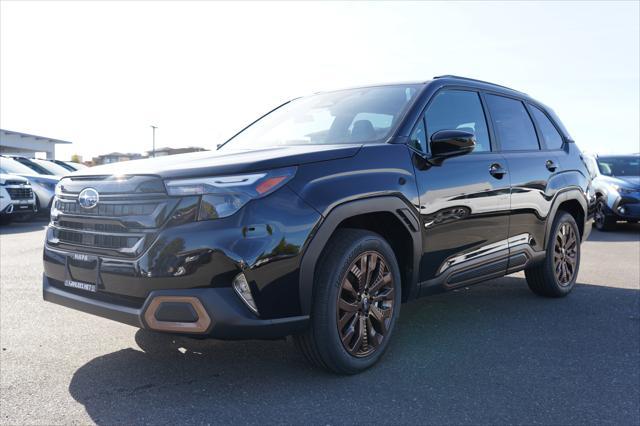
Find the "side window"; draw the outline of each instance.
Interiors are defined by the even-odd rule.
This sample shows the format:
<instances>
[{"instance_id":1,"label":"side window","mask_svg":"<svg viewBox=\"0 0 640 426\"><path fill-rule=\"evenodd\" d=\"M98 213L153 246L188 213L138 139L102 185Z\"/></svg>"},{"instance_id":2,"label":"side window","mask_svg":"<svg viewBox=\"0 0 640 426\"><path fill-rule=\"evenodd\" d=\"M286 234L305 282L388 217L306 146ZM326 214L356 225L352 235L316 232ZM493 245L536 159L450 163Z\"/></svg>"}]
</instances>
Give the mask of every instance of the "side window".
<instances>
[{"instance_id":1,"label":"side window","mask_svg":"<svg viewBox=\"0 0 640 426\"><path fill-rule=\"evenodd\" d=\"M563 143L563 139L553 124L545 114L538 108L530 104L535 121L536 121L541 132L547 148L553 150L561 148Z\"/></svg>"},{"instance_id":2,"label":"side window","mask_svg":"<svg viewBox=\"0 0 640 426\"><path fill-rule=\"evenodd\" d=\"M454 90L446 90L438 93L428 109L425 115L428 139L426 140L430 140L431 136L438 131L443 130L462 130L474 133L476 138L476 145L474 152L490 151L491 149L485 116L478 93L470 91Z\"/></svg>"},{"instance_id":3,"label":"side window","mask_svg":"<svg viewBox=\"0 0 640 426\"><path fill-rule=\"evenodd\" d=\"M522 102L517 100L495 95L487 95L486 98L491 117L494 123L502 151L537 150L540 148L534 126L528 113Z\"/></svg>"},{"instance_id":4,"label":"side window","mask_svg":"<svg viewBox=\"0 0 640 426\"><path fill-rule=\"evenodd\" d=\"M410 141L411 146L415 149L425 153L428 152L426 134L424 123L424 119L423 121L422 117L419 123L411 134Z\"/></svg>"}]
</instances>

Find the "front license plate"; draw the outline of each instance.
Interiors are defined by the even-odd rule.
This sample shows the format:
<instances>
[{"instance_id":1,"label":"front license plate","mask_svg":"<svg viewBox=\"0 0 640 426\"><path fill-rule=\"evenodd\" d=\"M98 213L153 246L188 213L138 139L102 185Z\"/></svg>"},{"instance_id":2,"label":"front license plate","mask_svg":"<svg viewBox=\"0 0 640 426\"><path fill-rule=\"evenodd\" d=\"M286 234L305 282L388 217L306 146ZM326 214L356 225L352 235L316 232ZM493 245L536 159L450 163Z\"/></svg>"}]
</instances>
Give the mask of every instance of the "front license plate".
<instances>
[{"instance_id":1,"label":"front license plate","mask_svg":"<svg viewBox=\"0 0 640 426\"><path fill-rule=\"evenodd\" d=\"M94 284L70 280L65 280L64 282L64 286L82 290L93 292L97 292L97 286Z\"/></svg>"},{"instance_id":2,"label":"front license plate","mask_svg":"<svg viewBox=\"0 0 640 426\"><path fill-rule=\"evenodd\" d=\"M97 256L78 253L67 255L66 274L64 286L92 292L98 292L97 283L99 283L99 260Z\"/></svg>"}]
</instances>

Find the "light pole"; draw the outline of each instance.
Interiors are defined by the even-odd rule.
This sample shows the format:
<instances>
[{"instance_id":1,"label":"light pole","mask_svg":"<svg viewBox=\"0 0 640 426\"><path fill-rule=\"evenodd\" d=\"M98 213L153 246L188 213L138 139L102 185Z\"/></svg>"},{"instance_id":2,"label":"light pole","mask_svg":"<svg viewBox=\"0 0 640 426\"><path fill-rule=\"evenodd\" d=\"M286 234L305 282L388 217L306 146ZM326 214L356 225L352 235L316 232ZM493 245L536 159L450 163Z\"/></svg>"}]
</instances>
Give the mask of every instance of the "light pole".
<instances>
[{"instance_id":1,"label":"light pole","mask_svg":"<svg viewBox=\"0 0 640 426\"><path fill-rule=\"evenodd\" d=\"M152 138L153 144L152 157L155 157L155 132L157 128L157 126L152 125L150 126L152 129Z\"/></svg>"}]
</instances>

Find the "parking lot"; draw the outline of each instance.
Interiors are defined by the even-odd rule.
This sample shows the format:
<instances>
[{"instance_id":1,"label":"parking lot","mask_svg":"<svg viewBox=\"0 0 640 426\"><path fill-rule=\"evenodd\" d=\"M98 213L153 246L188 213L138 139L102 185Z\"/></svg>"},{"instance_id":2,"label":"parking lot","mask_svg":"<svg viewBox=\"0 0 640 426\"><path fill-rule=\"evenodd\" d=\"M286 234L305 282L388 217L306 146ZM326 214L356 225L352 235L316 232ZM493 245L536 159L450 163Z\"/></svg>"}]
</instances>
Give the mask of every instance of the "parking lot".
<instances>
[{"instance_id":1,"label":"parking lot","mask_svg":"<svg viewBox=\"0 0 640 426\"><path fill-rule=\"evenodd\" d=\"M309 367L290 341L201 341L155 334L43 302L41 294L41 258L45 221L0 227L1 371L1 424L122 423L283 423L306 424L376 423L449 423L640 424L640 225L624 225L615 233L594 232L584 247L578 286L568 298L549 300L532 295L521 274L403 305L397 333L382 363L363 374L351 377L333 376Z\"/></svg>"}]
</instances>

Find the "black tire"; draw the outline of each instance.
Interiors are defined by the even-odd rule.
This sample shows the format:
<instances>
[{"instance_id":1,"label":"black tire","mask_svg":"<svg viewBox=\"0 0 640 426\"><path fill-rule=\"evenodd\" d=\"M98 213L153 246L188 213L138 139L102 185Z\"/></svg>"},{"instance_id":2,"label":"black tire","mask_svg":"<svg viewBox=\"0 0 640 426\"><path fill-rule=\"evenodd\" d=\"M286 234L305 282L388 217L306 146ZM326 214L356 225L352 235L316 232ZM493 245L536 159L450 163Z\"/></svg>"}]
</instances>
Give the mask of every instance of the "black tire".
<instances>
[{"instance_id":1,"label":"black tire","mask_svg":"<svg viewBox=\"0 0 640 426\"><path fill-rule=\"evenodd\" d=\"M12 217L11 215L1 215L0 218L0 225L7 225L11 223L13 218Z\"/></svg>"},{"instance_id":2,"label":"black tire","mask_svg":"<svg viewBox=\"0 0 640 426\"><path fill-rule=\"evenodd\" d=\"M304 333L294 336L295 344L312 364L338 374L355 374L365 370L375 364L381 357L388 346L399 313L401 300L401 283L399 267L393 251L389 244L379 235L369 231L357 229L339 229L326 245L315 275L314 290L310 326ZM386 296L369 295L365 289L362 297L359 290L354 287L349 290L356 290L358 297L352 304L358 305L360 310L355 313L346 313L341 319L339 316L342 310L338 308L339 300L343 302L345 295L345 282L357 280L359 287L362 282L380 282L384 270ZM362 280L357 279L365 274L354 275L354 265L363 259L367 265L374 265ZM363 330L365 335L374 337L365 338L363 344L359 338L347 339L347 335L358 336L354 329ZM383 332L378 334L375 325L379 325L375 318L385 318ZM339 322L350 314L352 319L343 323L349 326L339 329ZM375 341L382 336L381 341L370 345L368 340ZM346 348L354 341L352 353ZM385 312L384 316L373 315L374 307L377 314ZM374 285L367 284L363 286L373 290ZM340 334L347 341L343 344Z\"/></svg>"},{"instance_id":3,"label":"black tire","mask_svg":"<svg viewBox=\"0 0 640 426\"><path fill-rule=\"evenodd\" d=\"M548 297L563 297L569 294L574 286L578 275L580 262L580 246L581 240L579 229L573 216L566 212L559 212L554 221L547 242L547 253L544 261L524 270L528 286L537 295ZM563 231L570 229L575 239L574 246L570 245L570 237L565 237L568 241L563 250ZM569 273L569 269L571 273L569 277L562 272ZM561 267L562 262L567 266ZM573 259L574 265L570 265Z\"/></svg>"},{"instance_id":4,"label":"black tire","mask_svg":"<svg viewBox=\"0 0 640 426\"><path fill-rule=\"evenodd\" d=\"M607 208L605 200L603 198L599 198L596 203L596 208L594 218L594 227L600 231L609 231L615 229L616 225L616 219L611 215L607 213L608 208Z\"/></svg>"}]
</instances>

